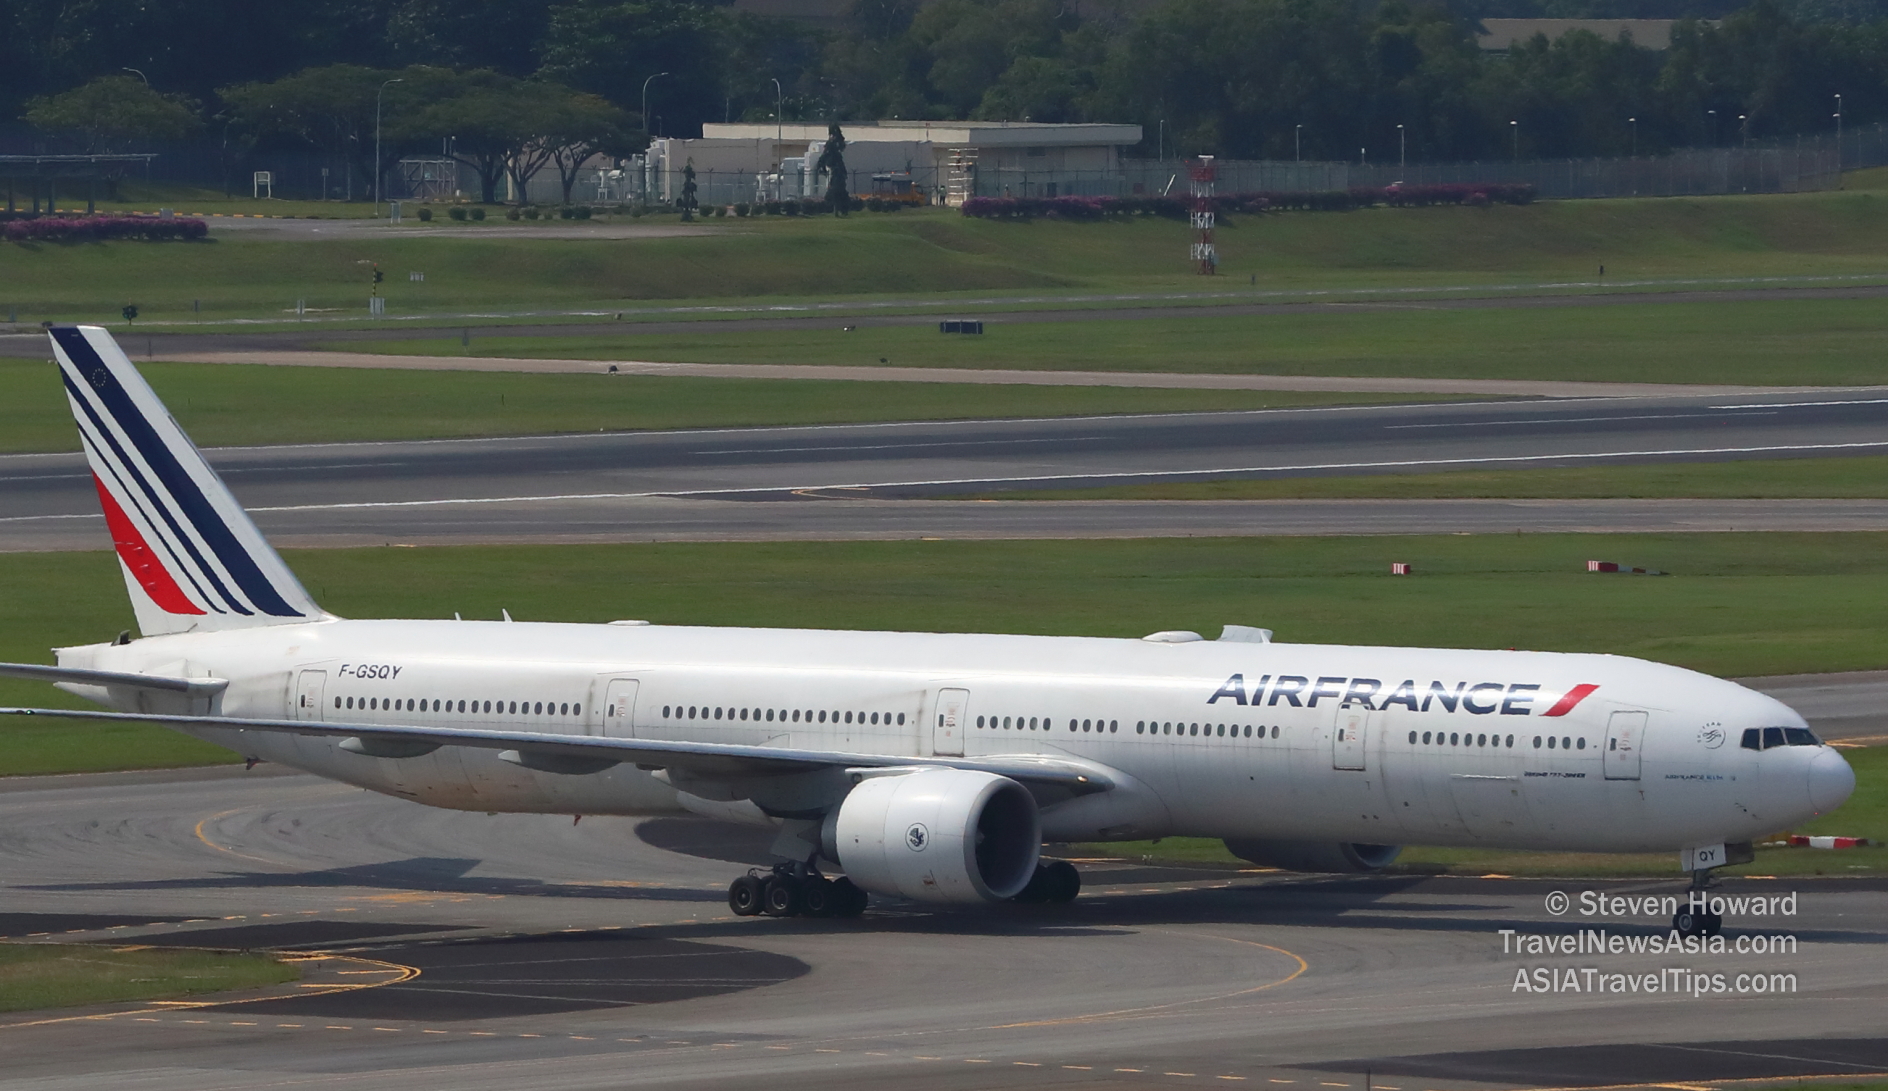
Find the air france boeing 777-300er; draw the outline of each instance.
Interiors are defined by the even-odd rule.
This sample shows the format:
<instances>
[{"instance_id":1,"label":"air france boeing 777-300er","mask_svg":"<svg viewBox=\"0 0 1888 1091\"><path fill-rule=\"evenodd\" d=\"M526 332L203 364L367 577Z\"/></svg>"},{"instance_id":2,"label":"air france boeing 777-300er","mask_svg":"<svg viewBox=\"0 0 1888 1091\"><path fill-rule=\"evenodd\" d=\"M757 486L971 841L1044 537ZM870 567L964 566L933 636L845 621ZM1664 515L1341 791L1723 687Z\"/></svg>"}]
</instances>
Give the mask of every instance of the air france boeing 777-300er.
<instances>
[{"instance_id":1,"label":"air france boeing 777-300er","mask_svg":"<svg viewBox=\"0 0 1888 1091\"><path fill-rule=\"evenodd\" d=\"M104 329L62 326L50 337L142 635L57 650L58 666L0 664L0 674L44 680L118 712L5 708L7 714L96 717L163 724L237 752L420 803L471 811L617 815L688 812L775 827L775 867L736 877L728 897L736 913L853 915L875 894L929 903L1069 900L1080 887L1074 868L1040 859L1042 843L1210 836L1255 863L1311 871L1378 870L1406 843L1593 852L1675 851L1700 886L1714 867L1748 860L1752 841L1840 806L1855 786L1852 769L1785 704L1732 683L1683 669L1612 655L1284 644L1264 630L1231 625L1214 641L1178 630L1132 639L605 624L340 619L317 606ZM1684 909L1673 925L1692 935L1715 931L1719 922Z\"/></svg>"}]
</instances>

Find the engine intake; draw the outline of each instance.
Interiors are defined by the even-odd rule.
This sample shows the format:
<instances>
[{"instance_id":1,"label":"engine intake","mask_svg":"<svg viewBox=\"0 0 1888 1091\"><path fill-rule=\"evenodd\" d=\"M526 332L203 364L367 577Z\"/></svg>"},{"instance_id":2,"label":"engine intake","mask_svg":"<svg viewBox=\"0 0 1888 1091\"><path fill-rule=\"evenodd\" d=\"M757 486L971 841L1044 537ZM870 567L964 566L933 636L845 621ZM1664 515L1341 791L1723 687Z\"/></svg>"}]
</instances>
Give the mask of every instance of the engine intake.
<instances>
[{"instance_id":1,"label":"engine intake","mask_svg":"<svg viewBox=\"0 0 1888 1091\"><path fill-rule=\"evenodd\" d=\"M1040 816L1033 796L1018 782L988 772L926 767L909 773L868 777L849 792L826 827L824 854L838 861L854 884L869 891L937 903L970 903L1005 900L1021 892L1035 873L1041 844Z\"/></svg>"},{"instance_id":2,"label":"engine intake","mask_svg":"<svg viewBox=\"0 0 1888 1091\"><path fill-rule=\"evenodd\" d=\"M1390 865L1400 854L1401 846L1250 839L1224 841L1226 848L1235 855L1254 864L1294 871L1336 873L1357 873L1378 871Z\"/></svg>"}]
</instances>

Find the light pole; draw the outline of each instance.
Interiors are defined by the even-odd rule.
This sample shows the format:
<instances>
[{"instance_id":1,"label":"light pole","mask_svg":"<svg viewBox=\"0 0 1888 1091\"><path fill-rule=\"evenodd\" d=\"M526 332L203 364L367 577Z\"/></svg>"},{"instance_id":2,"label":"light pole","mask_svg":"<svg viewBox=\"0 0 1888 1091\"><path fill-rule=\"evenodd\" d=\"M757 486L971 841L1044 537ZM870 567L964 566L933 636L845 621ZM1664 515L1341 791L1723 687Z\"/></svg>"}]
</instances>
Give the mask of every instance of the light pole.
<instances>
[{"instance_id":1,"label":"light pole","mask_svg":"<svg viewBox=\"0 0 1888 1091\"><path fill-rule=\"evenodd\" d=\"M1738 117L1743 147L1748 150L1749 142L1748 114L1740 114Z\"/></svg>"},{"instance_id":2,"label":"light pole","mask_svg":"<svg viewBox=\"0 0 1888 1091\"><path fill-rule=\"evenodd\" d=\"M1836 102L1836 111L1834 115L1836 123L1836 169L1839 182L1840 178L1842 150L1841 146L1843 113L1842 95L1839 93L1834 95Z\"/></svg>"},{"instance_id":3,"label":"light pole","mask_svg":"<svg viewBox=\"0 0 1888 1091\"><path fill-rule=\"evenodd\" d=\"M1301 143L1301 139L1303 124L1296 124L1294 132L1294 153L1295 161L1302 162Z\"/></svg>"},{"instance_id":4,"label":"light pole","mask_svg":"<svg viewBox=\"0 0 1888 1091\"><path fill-rule=\"evenodd\" d=\"M1708 109L1707 113L1710 119L1710 142L1712 147L1716 147L1717 135L1717 111L1714 109Z\"/></svg>"},{"instance_id":5,"label":"light pole","mask_svg":"<svg viewBox=\"0 0 1888 1091\"><path fill-rule=\"evenodd\" d=\"M1404 124L1398 123L1397 127L1399 138L1399 169L1400 171L1406 168L1406 130Z\"/></svg>"},{"instance_id":6,"label":"light pole","mask_svg":"<svg viewBox=\"0 0 1888 1091\"><path fill-rule=\"evenodd\" d=\"M404 82L403 78L394 78L384 81L377 92L376 99L375 132L374 218L378 218L382 190L381 159L381 126L382 100L386 87L393 83Z\"/></svg>"},{"instance_id":7,"label":"light pole","mask_svg":"<svg viewBox=\"0 0 1888 1091\"><path fill-rule=\"evenodd\" d=\"M151 86L147 76L142 71L135 68L125 67L121 69L138 75L148 89Z\"/></svg>"},{"instance_id":8,"label":"light pole","mask_svg":"<svg viewBox=\"0 0 1888 1091\"><path fill-rule=\"evenodd\" d=\"M645 79L641 92L641 113L640 118L644 126L645 134L649 134L651 130L648 112L648 89L651 82L655 79L669 75L668 71L650 75Z\"/></svg>"},{"instance_id":9,"label":"light pole","mask_svg":"<svg viewBox=\"0 0 1888 1091\"><path fill-rule=\"evenodd\" d=\"M1637 148L1637 122L1636 115L1628 119L1632 129L1631 150L1632 157L1636 158Z\"/></svg>"},{"instance_id":10,"label":"light pole","mask_svg":"<svg viewBox=\"0 0 1888 1091\"><path fill-rule=\"evenodd\" d=\"M783 92L781 84L778 78L770 78L776 87L776 113L777 131L775 152L778 159L779 146L783 141Z\"/></svg>"},{"instance_id":11,"label":"light pole","mask_svg":"<svg viewBox=\"0 0 1888 1091\"><path fill-rule=\"evenodd\" d=\"M1518 162L1518 120L1510 120L1512 139L1512 158Z\"/></svg>"},{"instance_id":12,"label":"light pole","mask_svg":"<svg viewBox=\"0 0 1888 1091\"><path fill-rule=\"evenodd\" d=\"M1164 117L1158 120L1157 133L1157 162L1164 161Z\"/></svg>"}]
</instances>

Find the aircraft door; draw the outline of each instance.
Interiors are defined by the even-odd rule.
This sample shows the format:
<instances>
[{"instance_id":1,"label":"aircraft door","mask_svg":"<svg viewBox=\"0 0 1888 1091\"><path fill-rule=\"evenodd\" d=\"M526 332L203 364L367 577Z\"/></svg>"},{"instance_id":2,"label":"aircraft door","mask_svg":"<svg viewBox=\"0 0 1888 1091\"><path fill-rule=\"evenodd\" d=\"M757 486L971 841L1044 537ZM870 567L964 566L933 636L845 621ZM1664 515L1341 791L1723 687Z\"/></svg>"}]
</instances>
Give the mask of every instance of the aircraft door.
<instances>
[{"instance_id":1,"label":"aircraft door","mask_svg":"<svg viewBox=\"0 0 1888 1091\"><path fill-rule=\"evenodd\" d=\"M600 734L607 737L624 738L636 738L635 723L635 703L640 683L635 679L614 678L607 683Z\"/></svg>"},{"instance_id":2,"label":"aircraft door","mask_svg":"<svg viewBox=\"0 0 1888 1091\"><path fill-rule=\"evenodd\" d=\"M1342 707L1337 710L1331 734L1332 767L1337 770L1365 770L1367 764L1366 753L1371 715L1370 711L1358 708Z\"/></svg>"},{"instance_id":3,"label":"aircraft door","mask_svg":"<svg viewBox=\"0 0 1888 1091\"><path fill-rule=\"evenodd\" d=\"M1609 720L1603 760L1604 778L1611 780L1639 780L1641 776L1641 752L1648 714L1642 711L1622 711L1612 713Z\"/></svg>"},{"instance_id":4,"label":"aircraft door","mask_svg":"<svg viewBox=\"0 0 1888 1091\"><path fill-rule=\"evenodd\" d=\"M299 673L294 707L291 714L295 720L321 720L325 718L324 704L326 671L321 670L304 670Z\"/></svg>"},{"instance_id":5,"label":"aircraft door","mask_svg":"<svg viewBox=\"0 0 1888 1091\"><path fill-rule=\"evenodd\" d=\"M962 756L964 752L964 729L968 721L968 690L948 687L939 691L934 710L932 725L932 755L937 756Z\"/></svg>"}]
</instances>

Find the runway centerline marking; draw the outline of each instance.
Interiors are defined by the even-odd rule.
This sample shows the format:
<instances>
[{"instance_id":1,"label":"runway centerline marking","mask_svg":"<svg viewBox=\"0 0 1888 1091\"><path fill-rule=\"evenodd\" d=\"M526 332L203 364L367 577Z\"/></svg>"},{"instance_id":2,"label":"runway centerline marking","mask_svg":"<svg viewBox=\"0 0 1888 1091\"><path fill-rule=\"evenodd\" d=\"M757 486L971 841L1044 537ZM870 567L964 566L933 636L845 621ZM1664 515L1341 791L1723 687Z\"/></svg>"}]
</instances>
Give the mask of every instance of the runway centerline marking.
<instances>
[{"instance_id":1,"label":"runway centerline marking","mask_svg":"<svg viewBox=\"0 0 1888 1091\"><path fill-rule=\"evenodd\" d=\"M1402 430L1487 427L1511 425L1542 425L1664 419L1688 419L1718 417L1722 414L1715 412L1693 412L1687 413L1623 415L1576 418L1538 418L1518 420L1476 421L1390 425L1384 426L1384 430ZM1775 412L1745 413L1748 416L1767 415L1779 415ZM1725 407L1726 411L1741 410L1745 407Z\"/></svg>"}]
</instances>

